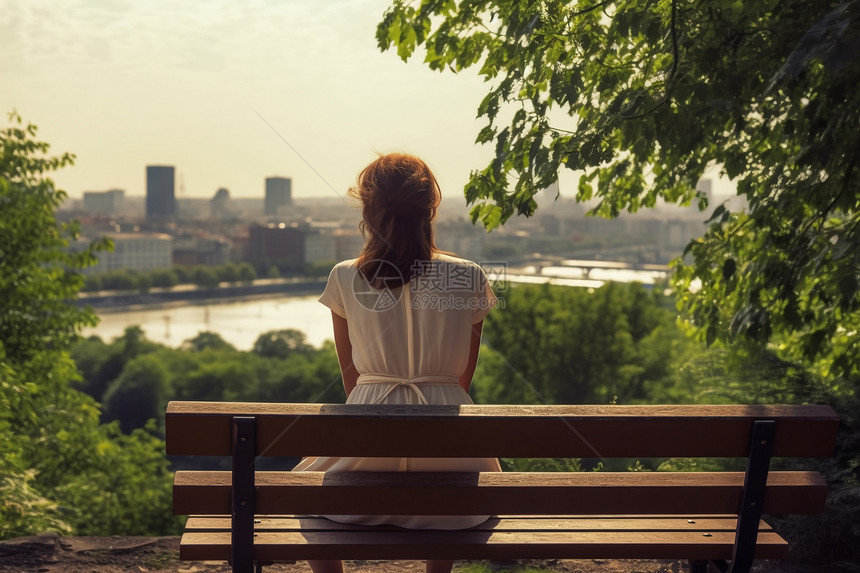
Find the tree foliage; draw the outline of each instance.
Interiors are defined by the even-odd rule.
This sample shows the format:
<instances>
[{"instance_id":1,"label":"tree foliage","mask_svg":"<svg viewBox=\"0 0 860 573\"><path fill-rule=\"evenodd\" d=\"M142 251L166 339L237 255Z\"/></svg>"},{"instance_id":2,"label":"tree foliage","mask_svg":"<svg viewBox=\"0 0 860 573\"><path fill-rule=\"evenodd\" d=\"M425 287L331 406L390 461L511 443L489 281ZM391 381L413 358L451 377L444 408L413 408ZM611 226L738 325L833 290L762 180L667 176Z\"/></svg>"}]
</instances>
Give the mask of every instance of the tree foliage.
<instances>
[{"instance_id":1,"label":"tree foliage","mask_svg":"<svg viewBox=\"0 0 860 573\"><path fill-rule=\"evenodd\" d=\"M156 430L152 424L123 435L117 423L99 426L98 432L88 444L90 449L81 452L89 462L59 486L55 495L69 515L76 535L157 535L176 534L181 520L172 513L172 493L173 475L169 470L163 441L155 436Z\"/></svg>"},{"instance_id":2,"label":"tree foliage","mask_svg":"<svg viewBox=\"0 0 860 573\"><path fill-rule=\"evenodd\" d=\"M75 297L84 282L79 270L94 263L93 247L77 253L68 251L69 242L77 238L79 231L76 223L59 223L54 216L54 211L66 197L65 192L56 189L45 173L71 164L74 158L69 153L54 157L46 156L49 145L33 139L37 131L34 125L23 126L21 118L11 113L12 125L0 131L0 263L0 306L0 358L14 363L18 366L49 366L36 360L47 348L66 348L81 327L95 325L95 316L91 311L70 306L67 301Z\"/></svg>"},{"instance_id":3,"label":"tree foliage","mask_svg":"<svg viewBox=\"0 0 860 573\"><path fill-rule=\"evenodd\" d=\"M115 426L99 426L99 407L94 400L69 386L79 375L67 350L84 326L96 323L92 311L71 304L83 282L80 269L95 262L93 251L108 245L101 241L76 254L66 249L77 234L77 224L57 222L53 212L66 196L45 174L72 162L72 155L48 156L49 145L34 139L38 130L11 113L9 126L0 130L0 435L0 536L6 537L54 530L64 532L90 532L99 518L117 526L102 534L139 532L141 524L151 526L150 533L174 532L177 521L167 505L152 505L149 499L170 492L170 477L162 457L151 454L163 449L163 444L145 431L122 437Z\"/></svg>"},{"instance_id":4,"label":"tree foliage","mask_svg":"<svg viewBox=\"0 0 860 573\"><path fill-rule=\"evenodd\" d=\"M658 200L706 207L706 197L696 191L696 182L713 166L733 181L748 207L734 211L721 204L712 213L708 234L688 246L694 262L676 261L675 285L682 304L706 340L742 338L776 342L786 357L816 362L820 373L851 378L860 375L860 295L860 183L857 166L860 161L860 1L787 0L683 2L676 0L461 0L423 0L414 4L395 0L377 28L380 49L394 48L405 61L423 44L430 69L459 71L474 65L491 86L477 113L487 121L476 142L495 146L495 155L489 165L473 172L465 190L473 219L492 229L516 214L530 216L536 209L534 194L554 182L563 168L580 173L577 198L596 201L593 213L607 217L654 206Z\"/></svg>"},{"instance_id":5,"label":"tree foliage","mask_svg":"<svg viewBox=\"0 0 860 573\"><path fill-rule=\"evenodd\" d=\"M181 348L184 350L190 350L196 352L200 352L208 349L220 351L235 351L236 349L215 332L207 331L199 333L194 337L183 342Z\"/></svg>"},{"instance_id":6,"label":"tree foliage","mask_svg":"<svg viewBox=\"0 0 860 573\"><path fill-rule=\"evenodd\" d=\"M74 385L103 405L102 422L116 422L125 433L150 426L158 433L163 432L163 414L169 400L249 401L264 402L341 402L345 399L335 348L329 340L318 349L305 342L305 333L291 329L267 332L260 335L253 351L238 351L213 332L204 332L184 342L179 349L169 348L146 339L141 327L134 326L126 329L123 335L107 344L97 337L81 340L70 350L82 376Z\"/></svg>"},{"instance_id":7,"label":"tree foliage","mask_svg":"<svg viewBox=\"0 0 860 573\"><path fill-rule=\"evenodd\" d=\"M168 398L168 380L169 376L167 368L154 353L137 356L124 365L122 372L109 386L103 397L104 419L108 421L119 420L121 429L125 432L144 427L150 419L158 420L162 418Z\"/></svg>"},{"instance_id":8,"label":"tree foliage","mask_svg":"<svg viewBox=\"0 0 860 573\"><path fill-rule=\"evenodd\" d=\"M260 335L255 342L253 349L254 353L264 357L285 359L290 355L295 353L302 354L306 354L314 348L305 342L305 334L299 330L293 329L282 329L284 330L272 331Z\"/></svg>"},{"instance_id":9,"label":"tree foliage","mask_svg":"<svg viewBox=\"0 0 860 573\"><path fill-rule=\"evenodd\" d=\"M491 313L486 320L484 331L485 346L474 382L476 401L487 403L624 404L650 402L657 389L676 387L679 383L677 367L693 352L701 352L676 323L667 298L636 285L608 284L595 290L545 285L519 285L505 293L504 307Z\"/></svg>"}]
</instances>

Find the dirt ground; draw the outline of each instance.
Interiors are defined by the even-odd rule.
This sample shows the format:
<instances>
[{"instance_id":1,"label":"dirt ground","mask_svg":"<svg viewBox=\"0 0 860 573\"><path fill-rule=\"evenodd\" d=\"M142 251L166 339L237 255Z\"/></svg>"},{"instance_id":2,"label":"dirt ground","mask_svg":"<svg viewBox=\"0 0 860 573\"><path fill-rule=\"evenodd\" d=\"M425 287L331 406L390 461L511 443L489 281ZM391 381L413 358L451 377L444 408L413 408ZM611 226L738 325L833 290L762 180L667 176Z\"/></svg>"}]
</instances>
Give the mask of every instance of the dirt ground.
<instances>
[{"instance_id":1,"label":"dirt ground","mask_svg":"<svg viewBox=\"0 0 860 573\"><path fill-rule=\"evenodd\" d=\"M121 573L150 572L173 573L221 573L230 571L229 565L221 562L182 562L178 561L179 537L63 537L56 534L48 533L41 535L0 541L0 572L53 573ZM688 570L685 561L629 561L583 560L576 561L520 562L521 566L527 565L540 566L559 573L680 573ZM346 563L346 573L423 573L423 563L414 561L363 561ZM311 573L306 563L276 564L264 568L265 573ZM511 571L513 563L495 563L491 566L498 571Z\"/></svg>"}]
</instances>

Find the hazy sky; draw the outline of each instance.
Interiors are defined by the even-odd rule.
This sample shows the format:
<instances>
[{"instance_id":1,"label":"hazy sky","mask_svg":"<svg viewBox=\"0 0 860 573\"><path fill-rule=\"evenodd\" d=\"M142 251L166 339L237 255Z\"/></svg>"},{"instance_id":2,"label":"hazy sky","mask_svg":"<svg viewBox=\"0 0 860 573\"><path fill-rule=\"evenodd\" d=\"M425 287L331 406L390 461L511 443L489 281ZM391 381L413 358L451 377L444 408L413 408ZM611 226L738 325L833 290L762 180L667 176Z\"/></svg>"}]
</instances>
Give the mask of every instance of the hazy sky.
<instances>
[{"instance_id":1,"label":"hazy sky","mask_svg":"<svg viewBox=\"0 0 860 573\"><path fill-rule=\"evenodd\" d=\"M343 195L361 168L375 158L374 152L406 151L422 156L436 173L445 197L462 199L462 189L471 170L485 167L493 148L472 144L484 121L476 119L476 111L488 88L474 69L458 74L433 72L423 64L423 51L406 64L392 51L382 53L376 48L375 30L389 1L379 0L4 0L0 21L0 113L15 110L40 128L39 136L51 144L54 152L68 151L77 155L76 165L53 176L74 198L88 190L125 189L128 195L144 195L146 164L175 165L186 197L212 197L219 187L227 187L234 197L262 197L266 175L292 176L294 197ZM577 177L569 172L561 173L561 194L572 197ZM728 185L720 180L715 189L722 192Z\"/></svg>"},{"instance_id":2,"label":"hazy sky","mask_svg":"<svg viewBox=\"0 0 860 573\"><path fill-rule=\"evenodd\" d=\"M474 72L458 74L434 72L422 64L423 55L406 65L391 51L383 53L376 48L375 27L388 4L387 0L145 0L4 0L0 18L0 110L4 115L13 109L39 127L39 136L50 143L54 152L68 151L77 155L76 165L55 174L54 179L75 198L87 190L125 189L128 195L144 195L146 164L174 164L182 178L185 197L211 197L219 187L227 187L233 196L261 196L266 175L292 176L295 197L343 194L360 168L375 158L374 151L407 151L422 156L436 172L446 196L460 196L471 169L484 167L492 149L472 144L483 122L475 119L477 106L488 88Z\"/></svg>"}]
</instances>

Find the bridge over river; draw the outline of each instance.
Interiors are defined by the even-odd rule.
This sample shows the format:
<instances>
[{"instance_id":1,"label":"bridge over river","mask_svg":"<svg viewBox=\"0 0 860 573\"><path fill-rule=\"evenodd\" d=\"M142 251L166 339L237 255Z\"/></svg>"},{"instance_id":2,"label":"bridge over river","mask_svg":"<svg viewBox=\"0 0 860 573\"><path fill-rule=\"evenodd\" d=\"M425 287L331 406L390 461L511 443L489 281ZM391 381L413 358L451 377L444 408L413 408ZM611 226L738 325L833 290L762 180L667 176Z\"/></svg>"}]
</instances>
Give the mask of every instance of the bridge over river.
<instances>
[{"instance_id":1,"label":"bridge over river","mask_svg":"<svg viewBox=\"0 0 860 573\"><path fill-rule=\"evenodd\" d=\"M639 282L645 285L653 285L666 280L671 272L669 266L656 264L593 260L569 259L554 260L542 259L532 261L521 266L505 268L508 281L516 283L545 283L592 288L596 288L607 282Z\"/></svg>"}]
</instances>

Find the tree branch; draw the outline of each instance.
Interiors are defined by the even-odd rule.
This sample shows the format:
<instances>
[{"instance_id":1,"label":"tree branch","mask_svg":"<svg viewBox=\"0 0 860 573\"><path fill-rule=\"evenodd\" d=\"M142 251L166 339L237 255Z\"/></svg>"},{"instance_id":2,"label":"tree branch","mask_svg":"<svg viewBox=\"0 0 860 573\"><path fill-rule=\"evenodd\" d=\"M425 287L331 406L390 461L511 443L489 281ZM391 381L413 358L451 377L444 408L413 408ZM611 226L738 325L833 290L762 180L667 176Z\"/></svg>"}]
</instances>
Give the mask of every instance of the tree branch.
<instances>
[{"instance_id":1,"label":"tree branch","mask_svg":"<svg viewBox=\"0 0 860 573\"><path fill-rule=\"evenodd\" d=\"M845 195L848 192L855 168L860 160L860 145L857 145L852 158L846 169L841 188L839 192L829 203L826 207L818 212L814 218L810 219L804 227L796 233L796 237L801 237L815 224L824 221L837 204Z\"/></svg>"},{"instance_id":2,"label":"tree branch","mask_svg":"<svg viewBox=\"0 0 860 573\"><path fill-rule=\"evenodd\" d=\"M648 115L654 112L668 102L669 98L668 84L670 80L674 78L678 68L679 58L679 49L677 35L676 15L677 9L676 4L677 0L672 0L671 7L670 34L671 32L673 62L667 79L664 83L666 90L660 100L649 110L637 115L621 115L622 119L630 120L639 119Z\"/></svg>"},{"instance_id":3,"label":"tree branch","mask_svg":"<svg viewBox=\"0 0 860 573\"><path fill-rule=\"evenodd\" d=\"M590 12L603 7L609 4L609 0L605 0L598 3L588 8L578 11L571 13L572 16L576 16L583 15Z\"/></svg>"}]
</instances>

